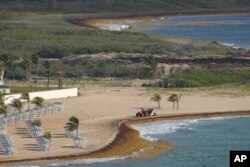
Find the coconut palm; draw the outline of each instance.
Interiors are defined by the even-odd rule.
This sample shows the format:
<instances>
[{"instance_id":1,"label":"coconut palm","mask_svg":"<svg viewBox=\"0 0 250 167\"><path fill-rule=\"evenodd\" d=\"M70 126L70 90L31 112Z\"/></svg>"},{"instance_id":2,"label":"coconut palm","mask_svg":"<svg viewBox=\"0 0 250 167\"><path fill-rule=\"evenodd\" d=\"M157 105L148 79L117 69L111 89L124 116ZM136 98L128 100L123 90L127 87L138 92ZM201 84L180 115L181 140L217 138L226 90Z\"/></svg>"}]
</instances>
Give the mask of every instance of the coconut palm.
<instances>
[{"instance_id":1,"label":"coconut palm","mask_svg":"<svg viewBox=\"0 0 250 167\"><path fill-rule=\"evenodd\" d=\"M181 99L181 94L178 94L175 93L171 94L171 95L168 99L168 101L173 102L173 110L175 107L175 101L177 104L177 111L179 108L179 102Z\"/></svg>"},{"instance_id":2,"label":"coconut palm","mask_svg":"<svg viewBox=\"0 0 250 167\"><path fill-rule=\"evenodd\" d=\"M52 136L50 132L45 132L43 136L45 138L51 141Z\"/></svg>"},{"instance_id":3,"label":"coconut palm","mask_svg":"<svg viewBox=\"0 0 250 167\"><path fill-rule=\"evenodd\" d=\"M158 109L160 109L160 102L162 98L160 94L159 93L155 93L151 98L151 100L152 100L158 103Z\"/></svg>"},{"instance_id":4,"label":"coconut palm","mask_svg":"<svg viewBox=\"0 0 250 167\"><path fill-rule=\"evenodd\" d=\"M25 57L21 63L20 64L21 68L26 72L27 88L27 91L29 91L30 87L31 73L31 62L29 58Z\"/></svg>"},{"instance_id":5,"label":"coconut palm","mask_svg":"<svg viewBox=\"0 0 250 167\"><path fill-rule=\"evenodd\" d=\"M172 102L173 104L173 109L175 109L176 95L177 94L172 94L172 95L168 97L168 101Z\"/></svg>"},{"instance_id":6,"label":"coconut palm","mask_svg":"<svg viewBox=\"0 0 250 167\"><path fill-rule=\"evenodd\" d=\"M5 106L5 102L6 98L5 100L4 95L1 91L0 94L0 105L1 107Z\"/></svg>"},{"instance_id":7,"label":"coconut palm","mask_svg":"<svg viewBox=\"0 0 250 167\"><path fill-rule=\"evenodd\" d=\"M11 103L10 104L11 106L15 108L16 108L20 113L23 107L23 104L20 99L13 99Z\"/></svg>"},{"instance_id":8,"label":"coconut palm","mask_svg":"<svg viewBox=\"0 0 250 167\"><path fill-rule=\"evenodd\" d=\"M38 119L34 120L31 124L32 126L36 126L41 127L42 124L40 119Z\"/></svg>"},{"instance_id":9,"label":"coconut palm","mask_svg":"<svg viewBox=\"0 0 250 167\"><path fill-rule=\"evenodd\" d=\"M50 79L52 70L52 66L51 61L50 63L47 59L43 64L43 65L46 70L45 71L47 78L47 86L49 90L50 88Z\"/></svg>"},{"instance_id":10,"label":"coconut palm","mask_svg":"<svg viewBox=\"0 0 250 167\"><path fill-rule=\"evenodd\" d=\"M32 99L34 100L31 101L31 103L36 105L36 107L42 107L44 103L44 98L40 97L36 97Z\"/></svg>"},{"instance_id":11,"label":"coconut palm","mask_svg":"<svg viewBox=\"0 0 250 167\"><path fill-rule=\"evenodd\" d=\"M35 65L36 69L36 76L34 82L35 86L35 90L36 92L37 85L37 81L39 69L39 56L37 54L33 54L31 57L32 63Z\"/></svg>"},{"instance_id":12,"label":"coconut palm","mask_svg":"<svg viewBox=\"0 0 250 167\"><path fill-rule=\"evenodd\" d=\"M26 93L22 93L21 98L22 99L27 101L28 103L28 112L30 109L30 97L28 92L24 92Z\"/></svg>"},{"instance_id":13,"label":"coconut palm","mask_svg":"<svg viewBox=\"0 0 250 167\"><path fill-rule=\"evenodd\" d=\"M76 129L77 135L76 137L78 137L78 133L80 133L78 131L80 123L79 124L79 119L77 117L73 116L70 118L69 119L69 120L66 124L65 129L69 131L75 131Z\"/></svg>"},{"instance_id":14,"label":"coconut palm","mask_svg":"<svg viewBox=\"0 0 250 167\"><path fill-rule=\"evenodd\" d=\"M178 94L176 98L177 106L177 111L179 108L179 102L181 99L181 94Z\"/></svg>"},{"instance_id":15,"label":"coconut palm","mask_svg":"<svg viewBox=\"0 0 250 167\"><path fill-rule=\"evenodd\" d=\"M59 75L58 80L58 89L62 89L63 88L62 84L63 85L62 81L63 73L61 72L56 73Z\"/></svg>"},{"instance_id":16,"label":"coconut palm","mask_svg":"<svg viewBox=\"0 0 250 167\"><path fill-rule=\"evenodd\" d=\"M8 69L12 76L11 91L12 93L13 91L14 82L15 78L15 75L17 67L17 63L13 62L15 61L11 61L7 63L7 65Z\"/></svg>"},{"instance_id":17,"label":"coconut palm","mask_svg":"<svg viewBox=\"0 0 250 167\"><path fill-rule=\"evenodd\" d=\"M7 106L1 106L0 109L0 114L2 114L6 116L7 116L8 110L7 111Z\"/></svg>"},{"instance_id":18,"label":"coconut palm","mask_svg":"<svg viewBox=\"0 0 250 167\"><path fill-rule=\"evenodd\" d=\"M146 66L146 72L147 72L149 76L153 77L155 81L155 87L158 87L158 83L157 79L161 77L162 77L162 76L164 72L165 71L163 67L159 67L159 64L158 63L153 56L149 56L144 58L144 63Z\"/></svg>"}]
</instances>

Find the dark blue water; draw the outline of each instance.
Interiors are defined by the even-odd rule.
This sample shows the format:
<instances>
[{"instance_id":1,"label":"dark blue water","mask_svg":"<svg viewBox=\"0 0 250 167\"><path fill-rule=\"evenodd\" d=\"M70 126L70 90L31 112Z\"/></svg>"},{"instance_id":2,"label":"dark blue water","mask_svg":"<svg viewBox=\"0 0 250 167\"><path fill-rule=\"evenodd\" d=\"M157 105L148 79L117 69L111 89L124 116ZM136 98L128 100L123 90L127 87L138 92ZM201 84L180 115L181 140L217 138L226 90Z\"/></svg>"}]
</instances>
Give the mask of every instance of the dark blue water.
<instances>
[{"instance_id":1,"label":"dark blue water","mask_svg":"<svg viewBox=\"0 0 250 167\"><path fill-rule=\"evenodd\" d=\"M175 148L172 152L166 153L149 160L145 159L137 160L132 158L116 160L116 158L110 159L96 159L82 160L58 163L45 165L46 167L50 166L67 167L80 167L84 166L95 167L167 167L229 167L229 150L250 150L250 117L241 117L233 118L222 118L202 119L192 120L170 121L165 121L135 126L136 129L140 130L142 136L151 140L156 140L158 139L172 143ZM94 163L92 162L99 162L100 163Z\"/></svg>"},{"instance_id":2,"label":"dark blue water","mask_svg":"<svg viewBox=\"0 0 250 167\"><path fill-rule=\"evenodd\" d=\"M216 15L212 16L178 16L164 19L160 20L154 20L158 25L152 28L156 29L145 33L151 34L149 35L164 36L173 37L195 39L199 39L217 41L223 43L229 44L235 47L250 48L250 15ZM135 29L146 28L148 27L135 27Z\"/></svg>"}]
</instances>

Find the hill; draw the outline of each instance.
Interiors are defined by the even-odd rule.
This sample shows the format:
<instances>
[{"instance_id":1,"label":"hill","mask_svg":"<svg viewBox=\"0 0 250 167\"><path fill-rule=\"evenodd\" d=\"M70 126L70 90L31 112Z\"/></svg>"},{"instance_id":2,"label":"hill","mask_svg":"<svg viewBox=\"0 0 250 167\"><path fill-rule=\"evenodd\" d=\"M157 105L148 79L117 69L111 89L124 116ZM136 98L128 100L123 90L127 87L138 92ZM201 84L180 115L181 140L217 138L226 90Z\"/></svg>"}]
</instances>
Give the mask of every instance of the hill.
<instances>
[{"instance_id":1,"label":"hill","mask_svg":"<svg viewBox=\"0 0 250 167\"><path fill-rule=\"evenodd\" d=\"M94 13L123 12L152 12L157 13L164 12L187 11L191 11L216 10L238 10L249 9L250 5L250 0L125 0L127 1L121 0L10 0L0 0L0 8L2 13L5 12L48 12L71 13Z\"/></svg>"}]
</instances>

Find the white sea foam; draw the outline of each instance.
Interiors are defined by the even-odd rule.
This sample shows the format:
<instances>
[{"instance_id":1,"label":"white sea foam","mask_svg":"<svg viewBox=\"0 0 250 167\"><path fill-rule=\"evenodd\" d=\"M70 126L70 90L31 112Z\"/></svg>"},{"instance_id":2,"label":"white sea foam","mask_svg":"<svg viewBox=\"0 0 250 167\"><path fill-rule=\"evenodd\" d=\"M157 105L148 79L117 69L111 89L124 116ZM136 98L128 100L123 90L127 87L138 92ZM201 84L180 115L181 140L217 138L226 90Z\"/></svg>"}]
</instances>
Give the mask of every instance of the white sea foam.
<instances>
[{"instance_id":1,"label":"white sea foam","mask_svg":"<svg viewBox=\"0 0 250 167\"><path fill-rule=\"evenodd\" d=\"M156 135L167 134L175 133L176 131L184 129L192 131L196 131L198 129L193 128L192 125L203 123L206 121L218 120L227 119L231 119L243 117L250 117L248 116L230 116L226 117L220 117L204 118L188 120L179 120L159 121L150 123L135 125L133 125L133 129L134 128L140 132L141 137L147 140L154 141L158 141L159 139L155 137L152 137L152 135Z\"/></svg>"},{"instance_id":2,"label":"white sea foam","mask_svg":"<svg viewBox=\"0 0 250 167\"><path fill-rule=\"evenodd\" d=\"M217 42L220 44L224 46L231 47L236 49L241 48L239 47L234 44L229 43Z\"/></svg>"},{"instance_id":3,"label":"white sea foam","mask_svg":"<svg viewBox=\"0 0 250 167\"><path fill-rule=\"evenodd\" d=\"M113 31L120 31L131 28L129 25L119 24L103 24L101 29L103 29Z\"/></svg>"}]
</instances>

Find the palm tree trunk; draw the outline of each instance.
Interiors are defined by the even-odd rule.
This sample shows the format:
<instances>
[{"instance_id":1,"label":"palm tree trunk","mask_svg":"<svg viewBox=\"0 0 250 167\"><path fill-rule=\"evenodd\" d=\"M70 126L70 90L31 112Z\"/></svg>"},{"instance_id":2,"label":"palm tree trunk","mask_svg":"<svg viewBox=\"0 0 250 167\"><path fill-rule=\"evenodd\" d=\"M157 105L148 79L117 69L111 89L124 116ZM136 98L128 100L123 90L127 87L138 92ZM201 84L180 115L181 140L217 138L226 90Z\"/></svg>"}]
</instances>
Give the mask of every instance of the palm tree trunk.
<instances>
[{"instance_id":1,"label":"palm tree trunk","mask_svg":"<svg viewBox=\"0 0 250 167\"><path fill-rule=\"evenodd\" d=\"M78 129L77 127L77 138L79 133Z\"/></svg>"},{"instance_id":2,"label":"palm tree trunk","mask_svg":"<svg viewBox=\"0 0 250 167\"><path fill-rule=\"evenodd\" d=\"M48 87L48 91L50 88L50 74L48 74L48 82L47 80Z\"/></svg>"},{"instance_id":3,"label":"palm tree trunk","mask_svg":"<svg viewBox=\"0 0 250 167\"><path fill-rule=\"evenodd\" d=\"M160 109L160 101L158 101L158 109Z\"/></svg>"},{"instance_id":4,"label":"palm tree trunk","mask_svg":"<svg viewBox=\"0 0 250 167\"><path fill-rule=\"evenodd\" d=\"M13 93L14 80L15 75L13 74L12 73L12 78L11 91Z\"/></svg>"},{"instance_id":5,"label":"palm tree trunk","mask_svg":"<svg viewBox=\"0 0 250 167\"><path fill-rule=\"evenodd\" d=\"M27 70L26 74L27 84L27 90L29 93L29 85L30 87L29 82L29 72Z\"/></svg>"},{"instance_id":6,"label":"palm tree trunk","mask_svg":"<svg viewBox=\"0 0 250 167\"><path fill-rule=\"evenodd\" d=\"M30 109L30 101L28 101L28 112Z\"/></svg>"},{"instance_id":7,"label":"palm tree trunk","mask_svg":"<svg viewBox=\"0 0 250 167\"><path fill-rule=\"evenodd\" d=\"M175 102L173 100L173 109L175 109Z\"/></svg>"},{"instance_id":8,"label":"palm tree trunk","mask_svg":"<svg viewBox=\"0 0 250 167\"><path fill-rule=\"evenodd\" d=\"M177 110L179 110L179 101L177 101Z\"/></svg>"}]
</instances>

